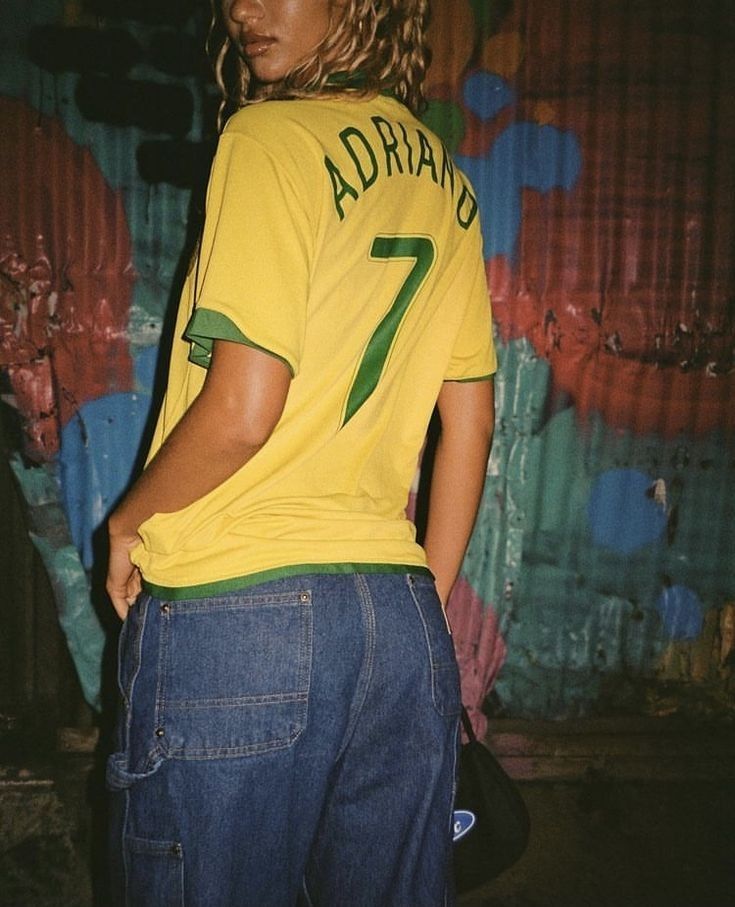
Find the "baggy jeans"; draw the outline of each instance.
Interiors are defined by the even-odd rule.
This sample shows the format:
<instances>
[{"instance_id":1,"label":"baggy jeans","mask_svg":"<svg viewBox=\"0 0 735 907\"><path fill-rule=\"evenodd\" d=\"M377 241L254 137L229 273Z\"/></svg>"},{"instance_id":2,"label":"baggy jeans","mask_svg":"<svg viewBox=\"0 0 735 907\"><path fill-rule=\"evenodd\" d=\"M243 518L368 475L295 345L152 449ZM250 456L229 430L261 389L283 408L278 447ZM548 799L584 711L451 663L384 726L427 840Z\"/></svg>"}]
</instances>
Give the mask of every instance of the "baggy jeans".
<instances>
[{"instance_id":1,"label":"baggy jeans","mask_svg":"<svg viewBox=\"0 0 735 907\"><path fill-rule=\"evenodd\" d=\"M112 792L111 861L114 903L127 907L446 907L454 903L451 879L452 813L458 744L459 678L451 636L431 577L420 573L358 573L337 575L317 574L279 579L217 597L164 602L143 592L123 625L120 639L118 749L108 760L107 781Z\"/></svg>"}]
</instances>

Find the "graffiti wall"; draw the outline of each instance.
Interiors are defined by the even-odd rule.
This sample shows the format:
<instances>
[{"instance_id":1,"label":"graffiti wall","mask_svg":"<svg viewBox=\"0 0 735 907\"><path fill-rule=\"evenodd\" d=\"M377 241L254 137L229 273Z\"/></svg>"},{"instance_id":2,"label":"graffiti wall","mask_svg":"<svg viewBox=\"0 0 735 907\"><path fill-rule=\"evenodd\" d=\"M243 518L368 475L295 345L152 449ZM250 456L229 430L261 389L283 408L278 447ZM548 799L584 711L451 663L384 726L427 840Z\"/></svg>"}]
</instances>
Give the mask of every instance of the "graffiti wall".
<instances>
[{"instance_id":1,"label":"graffiti wall","mask_svg":"<svg viewBox=\"0 0 735 907\"><path fill-rule=\"evenodd\" d=\"M177 291L177 270L190 249L189 235L197 230L197 205L212 146L213 116L204 110L216 107L202 50L208 19L204 4L193 2L123 3L8 0L0 11L4 37L0 90L0 154L3 176L0 188L0 364L4 374L4 397L18 409L24 432L24 449L12 465L31 509L31 525L44 527L33 536L55 587L60 615L88 702L99 705L100 667L105 640L103 601L93 583L104 559L102 523L133 475L149 420L159 341L169 304Z\"/></svg>"},{"instance_id":2,"label":"graffiti wall","mask_svg":"<svg viewBox=\"0 0 735 907\"><path fill-rule=\"evenodd\" d=\"M436 0L426 122L440 134L478 193L501 365L497 383L497 428L481 511L450 610L463 676L464 696L481 731L484 713L544 717L729 709L735 634L735 461L733 446L735 242L735 8L719 1L659 0L614 4L593 0ZM100 526L135 469L150 412L159 340L200 213L201 188L212 149L215 99L201 50L207 23L206 3L9 0L2 7L4 65L0 74L1 233L0 240L0 352L4 397L19 410L26 446L13 467L32 510L60 515L34 537L55 584L61 619L89 701L97 702L103 632L89 593Z\"/></svg>"}]
</instances>

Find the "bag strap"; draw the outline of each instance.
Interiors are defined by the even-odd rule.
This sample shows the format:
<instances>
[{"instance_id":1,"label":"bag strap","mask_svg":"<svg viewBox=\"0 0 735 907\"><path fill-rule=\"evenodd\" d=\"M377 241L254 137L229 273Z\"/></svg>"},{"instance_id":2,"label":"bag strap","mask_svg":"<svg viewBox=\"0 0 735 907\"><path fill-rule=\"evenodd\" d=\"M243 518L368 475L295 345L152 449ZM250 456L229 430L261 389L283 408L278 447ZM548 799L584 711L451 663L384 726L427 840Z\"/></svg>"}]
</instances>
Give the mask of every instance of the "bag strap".
<instances>
[{"instance_id":1,"label":"bag strap","mask_svg":"<svg viewBox=\"0 0 735 907\"><path fill-rule=\"evenodd\" d=\"M469 715L463 704L461 711L461 718L462 724L469 741L475 743L477 739L473 729Z\"/></svg>"}]
</instances>

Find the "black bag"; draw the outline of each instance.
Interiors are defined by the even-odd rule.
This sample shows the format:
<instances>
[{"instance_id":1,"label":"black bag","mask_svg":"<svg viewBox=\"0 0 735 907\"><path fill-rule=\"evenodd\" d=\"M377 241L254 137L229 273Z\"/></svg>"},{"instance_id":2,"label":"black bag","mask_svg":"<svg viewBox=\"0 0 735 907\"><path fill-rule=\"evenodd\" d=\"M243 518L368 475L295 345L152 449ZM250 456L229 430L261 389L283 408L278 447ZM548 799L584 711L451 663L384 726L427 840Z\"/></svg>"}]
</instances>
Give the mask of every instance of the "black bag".
<instances>
[{"instance_id":1,"label":"black bag","mask_svg":"<svg viewBox=\"0 0 735 907\"><path fill-rule=\"evenodd\" d=\"M528 842L530 827L528 810L517 788L490 751L476 738L467 713L463 707L462 720L469 742L461 746L459 761L459 773L454 818L455 841L454 848L454 871L457 890L461 892L477 887L493 879L519 859L525 850Z\"/></svg>"}]
</instances>

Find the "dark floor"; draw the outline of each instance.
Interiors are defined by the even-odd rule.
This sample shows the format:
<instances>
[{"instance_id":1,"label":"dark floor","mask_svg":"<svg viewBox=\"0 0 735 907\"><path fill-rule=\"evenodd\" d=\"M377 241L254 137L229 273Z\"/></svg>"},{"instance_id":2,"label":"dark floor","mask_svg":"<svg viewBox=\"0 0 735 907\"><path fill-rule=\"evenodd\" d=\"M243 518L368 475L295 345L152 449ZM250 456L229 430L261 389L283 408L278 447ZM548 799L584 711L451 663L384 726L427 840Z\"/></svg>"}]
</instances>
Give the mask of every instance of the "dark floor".
<instances>
[{"instance_id":1,"label":"dark floor","mask_svg":"<svg viewBox=\"0 0 735 907\"><path fill-rule=\"evenodd\" d=\"M462 907L661 907L729 907L735 906L735 782L657 782L605 781L599 778L587 783L527 783L521 787L533 820L529 849L519 863L481 891L471 893L461 900Z\"/></svg>"},{"instance_id":2,"label":"dark floor","mask_svg":"<svg viewBox=\"0 0 735 907\"><path fill-rule=\"evenodd\" d=\"M735 903L735 779L724 782L701 781L693 782L621 781L595 775L582 782L527 782L520 785L532 816L532 835L527 853L517 865L483 889L463 895L460 907L678 907L732 907ZM93 895L92 875L99 880L103 871L104 819L99 806L99 779L90 756L63 754L26 769L10 766L0 767L0 906L14 907L108 907L103 894ZM352 907L347 899L339 907Z\"/></svg>"}]
</instances>

